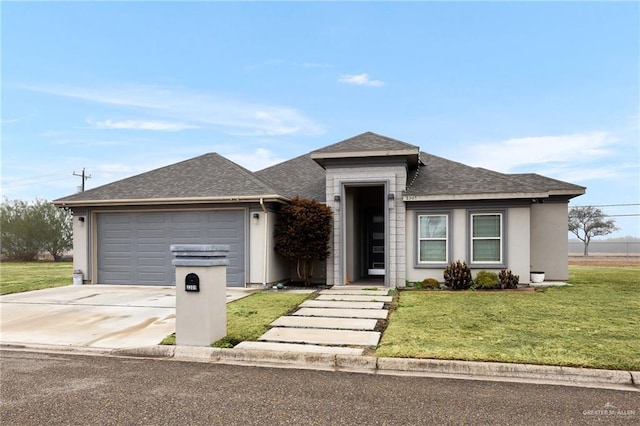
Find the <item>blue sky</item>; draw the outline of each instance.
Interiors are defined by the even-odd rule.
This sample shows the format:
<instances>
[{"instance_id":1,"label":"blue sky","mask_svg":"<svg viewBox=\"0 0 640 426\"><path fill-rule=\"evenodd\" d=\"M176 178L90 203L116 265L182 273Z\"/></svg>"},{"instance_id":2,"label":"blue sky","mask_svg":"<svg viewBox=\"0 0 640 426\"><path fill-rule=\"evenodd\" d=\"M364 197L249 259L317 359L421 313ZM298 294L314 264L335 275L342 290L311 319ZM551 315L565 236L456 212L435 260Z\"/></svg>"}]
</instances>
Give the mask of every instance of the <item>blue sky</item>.
<instances>
[{"instance_id":1,"label":"blue sky","mask_svg":"<svg viewBox=\"0 0 640 426\"><path fill-rule=\"evenodd\" d=\"M1 3L2 73L2 196L11 199L53 199L74 193L81 180L71 174L86 168L90 188L209 152L217 152L254 171L369 130L417 145L424 151L468 164L505 172L534 172L588 187L587 194L573 200L571 205L640 204L640 7L637 2L527 2L285 3L276 2L246 3L191 2ZM640 236L639 216L616 216L620 231L611 236ZM604 207L605 214L638 214L639 206Z\"/></svg>"}]
</instances>

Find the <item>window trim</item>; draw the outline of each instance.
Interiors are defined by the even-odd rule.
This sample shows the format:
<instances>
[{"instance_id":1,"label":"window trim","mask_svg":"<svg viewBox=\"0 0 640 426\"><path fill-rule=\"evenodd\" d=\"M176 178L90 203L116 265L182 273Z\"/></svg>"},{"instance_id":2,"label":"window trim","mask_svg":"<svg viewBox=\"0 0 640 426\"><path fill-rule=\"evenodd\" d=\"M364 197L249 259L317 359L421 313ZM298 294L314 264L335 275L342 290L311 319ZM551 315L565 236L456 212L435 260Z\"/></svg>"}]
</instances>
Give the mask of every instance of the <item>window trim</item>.
<instances>
[{"instance_id":1,"label":"window trim","mask_svg":"<svg viewBox=\"0 0 640 426\"><path fill-rule=\"evenodd\" d=\"M470 265L477 268L480 267L490 267L494 268L501 267L506 267L507 240L506 235L507 226L506 225L507 217L506 210L495 210L476 210L468 212L468 256ZM500 223L499 227L500 233L500 237L474 237L474 222L473 220L475 216L500 216ZM474 242L477 240L495 240L499 239L499 252L500 258L496 261L488 261L486 260L474 261Z\"/></svg>"},{"instance_id":2,"label":"window trim","mask_svg":"<svg viewBox=\"0 0 640 426\"><path fill-rule=\"evenodd\" d=\"M415 256L414 267L419 268L441 268L449 264L452 251L452 215L451 211L445 211L440 210L436 211L417 211L415 215ZM445 216L445 226L446 236L443 238L432 238L428 239L420 237L420 218L427 216ZM439 241L445 240L445 259L442 261L420 261L420 242L424 240Z\"/></svg>"}]
</instances>

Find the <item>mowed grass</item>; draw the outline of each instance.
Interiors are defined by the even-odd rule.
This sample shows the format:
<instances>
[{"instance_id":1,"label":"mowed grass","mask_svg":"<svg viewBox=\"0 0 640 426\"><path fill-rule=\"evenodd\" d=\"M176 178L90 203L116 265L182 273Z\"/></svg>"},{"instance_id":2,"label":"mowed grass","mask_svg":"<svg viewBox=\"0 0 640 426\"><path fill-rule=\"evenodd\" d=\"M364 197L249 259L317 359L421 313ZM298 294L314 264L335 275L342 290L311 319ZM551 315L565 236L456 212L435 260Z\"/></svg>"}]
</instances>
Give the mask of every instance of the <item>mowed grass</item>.
<instances>
[{"instance_id":1,"label":"mowed grass","mask_svg":"<svg viewBox=\"0 0 640 426\"><path fill-rule=\"evenodd\" d=\"M250 340L255 340L267 331L269 324L281 316L285 315L293 310L301 303L313 295L311 293L305 294L281 292L260 292L227 304L227 336L211 346L218 347L232 347L243 341Z\"/></svg>"},{"instance_id":2,"label":"mowed grass","mask_svg":"<svg viewBox=\"0 0 640 426\"><path fill-rule=\"evenodd\" d=\"M267 331L269 324L281 316L285 315L295 309L301 303L314 295L311 293L305 294L281 292L259 292L227 304L227 336L211 345L215 347L230 348L243 341L250 340L255 340ZM163 340L162 344L175 345L175 334L172 335Z\"/></svg>"},{"instance_id":3,"label":"mowed grass","mask_svg":"<svg viewBox=\"0 0 640 426\"><path fill-rule=\"evenodd\" d=\"M469 360L556 365L598 368L640 370L640 267L595 267L571 266L569 286L532 292L499 292L401 291L397 309L391 314L389 323L376 352L376 356Z\"/></svg>"},{"instance_id":4,"label":"mowed grass","mask_svg":"<svg viewBox=\"0 0 640 426\"><path fill-rule=\"evenodd\" d=\"M70 285L72 284L72 279L73 267L72 262L0 262L0 294L6 294Z\"/></svg>"}]
</instances>

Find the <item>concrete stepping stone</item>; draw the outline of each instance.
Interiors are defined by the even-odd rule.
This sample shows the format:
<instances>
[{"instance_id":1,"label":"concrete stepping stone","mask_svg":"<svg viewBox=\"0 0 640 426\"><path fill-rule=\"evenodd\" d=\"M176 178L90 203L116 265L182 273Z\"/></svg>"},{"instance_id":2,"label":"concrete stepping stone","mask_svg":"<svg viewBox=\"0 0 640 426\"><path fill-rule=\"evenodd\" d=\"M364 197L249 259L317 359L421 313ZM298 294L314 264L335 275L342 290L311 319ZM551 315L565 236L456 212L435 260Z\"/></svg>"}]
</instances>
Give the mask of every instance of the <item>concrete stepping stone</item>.
<instances>
[{"instance_id":1,"label":"concrete stepping stone","mask_svg":"<svg viewBox=\"0 0 640 426\"><path fill-rule=\"evenodd\" d=\"M233 348L255 350L262 350L286 352L296 352L319 353L323 353L341 355L354 355L358 356L364 354L364 348L355 348L317 345L307 344L283 343L244 341Z\"/></svg>"},{"instance_id":2,"label":"concrete stepping stone","mask_svg":"<svg viewBox=\"0 0 640 426\"><path fill-rule=\"evenodd\" d=\"M309 328L332 329L357 330L374 330L377 323L377 319L359 319L347 318L315 317L293 316L283 316L271 323L270 326L275 327L286 327Z\"/></svg>"},{"instance_id":3,"label":"concrete stepping stone","mask_svg":"<svg viewBox=\"0 0 640 426\"><path fill-rule=\"evenodd\" d=\"M385 303L381 302L359 302L339 301L335 301L315 300L316 299L304 301L299 307L326 308L356 309L383 309Z\"/></svg>"},{"instance_id":4,"label":"concrete stepping stone","mask_svg":"<svg viewBox=\"0 0 640 426\"><path fill-rule=\"evenodd\" d=\"M298 316L319 317L359 318L386 319L388 315L388 311L383 309L379 310L367 309L348 309L322 308L304 307L299 309L290 315Z\"/></svg>"},{"instance_id":5,"label":"concrete stepping stone","mask_svg":"<svg viewBox=\"0 0 640 426\"><path fill-rule=\"evenodd\" d=\"M313 300L327 300L346 301L369 302L384 302L388 303L392 302L393 298L392 296L372 295L354 295L332 294L322 294L317 297Z\"/></svg>"},{"instance_id":6,"label":"concrete stepping stone","mask_svg":"<svg viewBox=\"0 0 640 426\"><path fill-rule=\"evenodd\" d=\"M384 296L388 295L388 290L377 290L371 291L367 290L347 289L327 289L325 290L321 290L319 294L331 294L354 295L365 295Z\"/></svg>"},{"instance_id":7,"label":"concrete stepping stone","mask_svg":"<svg viewBox=\"0 0 640 426\"><path fill-rule=\"evenodd\" d=\"M261 341L265 341L291 343L301 343L327 345L358 346L377 346L380 338L380 333L373 331L335 330L319 329L311 329L289 328L276 327L270 329L257 340Z\"/></svg>"}]
</instances>

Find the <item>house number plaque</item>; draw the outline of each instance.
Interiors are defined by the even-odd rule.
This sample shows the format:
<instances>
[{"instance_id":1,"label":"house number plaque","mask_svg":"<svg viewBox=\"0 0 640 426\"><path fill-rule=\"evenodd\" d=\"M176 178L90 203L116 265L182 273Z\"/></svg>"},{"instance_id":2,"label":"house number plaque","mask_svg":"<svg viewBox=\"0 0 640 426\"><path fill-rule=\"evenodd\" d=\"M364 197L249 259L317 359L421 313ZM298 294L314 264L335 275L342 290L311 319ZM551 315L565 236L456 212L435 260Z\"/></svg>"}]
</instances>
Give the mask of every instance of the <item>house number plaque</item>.
<instances>
[{"instance_id":1,"label":"house number plaque","mask_svg":"<svg viewBox=\"0 0 640 426\"><path fill-rule=\"evenodd\" d=\"M188 292L199 292L199 276L194 273L190 273L186 275L185 280L185 291Z\"/></svg>"}]
</instances>

